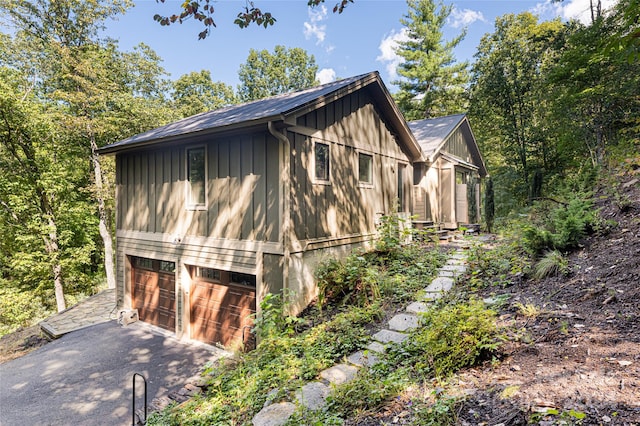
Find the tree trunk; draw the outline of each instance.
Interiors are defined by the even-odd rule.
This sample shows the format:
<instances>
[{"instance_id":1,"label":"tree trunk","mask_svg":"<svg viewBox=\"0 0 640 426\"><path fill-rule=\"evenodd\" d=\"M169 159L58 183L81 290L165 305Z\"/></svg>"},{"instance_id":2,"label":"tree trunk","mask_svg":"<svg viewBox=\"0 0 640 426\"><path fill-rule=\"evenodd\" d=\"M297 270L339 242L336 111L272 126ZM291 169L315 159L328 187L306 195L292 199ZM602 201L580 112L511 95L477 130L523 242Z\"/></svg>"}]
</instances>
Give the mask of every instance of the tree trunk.
<instances>
[{"instance_id":1,"label":"tree trunk","mask_svg":"<svg viewBox=\"0 0 640 426\"><path fill-rule=\"evenodd\" d=\"M96 198L98 203L99 221L99 230L104 246L104 264L108 289L115 288L116 284L114 259L113 242L110 232L107 225L107 213L103 193L103 180L99 158L97 151L98 147L93 132L90 132L91 153L91 157L94 170L94 177L96 188Z\"/></svg>"},{"instance_id":2,"label":"tree trunk","mask_svg":"<svg viewBox=\"0 0 640 426\"><path fill-rule=\"evenodd\" d=\"M64 296L64 292L62 276L62 267L60 261L57 229L57 225L50 205L45 195L41 191L41 206L43 215L48 218L48 231L46 235L43 235L46 251L50 258L53 278L55 298L56 299L57 311L60 312L66 309L66 304Z\"/></svg>"}]
</instances>

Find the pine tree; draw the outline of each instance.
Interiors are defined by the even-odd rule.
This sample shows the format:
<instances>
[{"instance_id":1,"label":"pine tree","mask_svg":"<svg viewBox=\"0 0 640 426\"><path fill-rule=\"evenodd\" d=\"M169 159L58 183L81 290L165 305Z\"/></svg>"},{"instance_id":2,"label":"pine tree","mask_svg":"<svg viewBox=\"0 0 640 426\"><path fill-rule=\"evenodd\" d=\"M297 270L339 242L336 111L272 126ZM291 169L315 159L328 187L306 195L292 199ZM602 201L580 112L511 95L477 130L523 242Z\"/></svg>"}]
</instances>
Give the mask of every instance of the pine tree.
<instances>
[{"instance_id":1,"label":"pine tree","mask_svg":"<svg viewBox=\"0 0 640 426\"><path fill-rule=\"evenodd\" d=\"M456 63L452 50L461 42L465 35L464 30L460 35L449 41L443 39L442 29L453 7L437 3L432 0L408 0L409 11L400 22L407 27L408 40L400 42L396 53L405 60L398 67L398 74L403 78L396 82L400 89L395 99L408 120L428 118L462 112L467 108L466 86L469 80L466 62Z\"/></svg>"}]
</instances>

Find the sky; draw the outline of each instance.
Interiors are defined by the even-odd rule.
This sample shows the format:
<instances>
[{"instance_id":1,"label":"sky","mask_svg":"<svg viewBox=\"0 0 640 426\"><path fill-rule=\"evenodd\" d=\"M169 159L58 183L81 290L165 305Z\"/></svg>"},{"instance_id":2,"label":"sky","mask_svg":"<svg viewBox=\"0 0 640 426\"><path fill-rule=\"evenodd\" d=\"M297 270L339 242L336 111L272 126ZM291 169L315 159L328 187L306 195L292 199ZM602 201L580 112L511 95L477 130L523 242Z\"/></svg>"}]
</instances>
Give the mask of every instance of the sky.
<instances>
[{"instance_id":1,"label":"sky","mask_svg":"<svg viewBox=\"0 0 640 426\"><path fill-rule=\"evenodd\" d=\"M139 0L125 15L107 23L106 35L119 41L120 50L130 51L141 42L149 46L163 59L162 65L173 80L192 71L209 70L214 81L221 81L236 88L239 83L238 72L240 65L245 62L251 49L272 51L277 44L288 48L299 47L313 55L319 68L317 78L322 83L366 73L377 70L391 92L398 90L392 83L398 78L395 69L400 60L394 52L395 41L406 36L400 20L408 11L406 0L358 0L348 5L342 14L332 13L334 0L310 9L306 0L254 0L254 4L265 12L271 12L277 20L274 26L265 28L254 25L249 28L241 29L232 22L246 3L238 0L220 0L214 3L216 26L205 40L198 40L198 34L203 28L200 23L194 21L163 27L153 20L154 14L168 15L178 12L182 1L170 0L160 3L155 0ZM589 0L565 0L559 3L548 0L470 0L445 2L453 5L453 10L443 31L445 40L450 40L466 30L466 36L454 52L457 61L472 60L482 35L493 32L495 19L507 13L534 12L542 20L575 18L587 23L589 18ZM614 0L604 0L603 5L607 8Z\"/></svg>"}]
</instances>

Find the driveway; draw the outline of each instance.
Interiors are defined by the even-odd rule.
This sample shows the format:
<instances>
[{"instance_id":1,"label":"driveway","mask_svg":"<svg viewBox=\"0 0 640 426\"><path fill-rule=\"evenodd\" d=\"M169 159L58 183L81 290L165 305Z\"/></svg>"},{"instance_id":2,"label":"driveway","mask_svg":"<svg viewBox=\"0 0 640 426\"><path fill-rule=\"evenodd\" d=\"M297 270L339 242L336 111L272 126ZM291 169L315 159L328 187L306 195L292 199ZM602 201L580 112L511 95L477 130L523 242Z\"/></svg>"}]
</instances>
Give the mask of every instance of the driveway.
<instances>
[{"instance_id":1,"label":"driveway","mask_svg":"<svg viewBox=\"0 0 640 426\"><path fill-rule=\"evenodd\" d=\"M147 378L149 404L153 398L163 396L185 384L186 380L198 373L206 363L223 356L224 352L199 345L183 343L141 323L135 323L124 328L111 321L70 333L21 358L0 365L0 425L131 425L132 375L138 372ZM137 407L142 407L143 395L140 390ZM142 388L141 380L136 383L137 391Z\"/></svg>"}]
</instances>

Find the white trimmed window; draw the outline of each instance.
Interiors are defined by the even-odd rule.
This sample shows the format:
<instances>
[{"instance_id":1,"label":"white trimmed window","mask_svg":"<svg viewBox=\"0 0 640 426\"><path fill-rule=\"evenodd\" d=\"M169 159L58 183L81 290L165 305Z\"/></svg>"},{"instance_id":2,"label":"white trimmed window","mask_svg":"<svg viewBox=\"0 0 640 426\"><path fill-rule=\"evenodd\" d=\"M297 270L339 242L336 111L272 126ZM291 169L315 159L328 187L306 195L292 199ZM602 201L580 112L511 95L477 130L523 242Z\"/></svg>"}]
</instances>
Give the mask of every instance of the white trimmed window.
<instances>
[{"instance_id":1,"label":"white trimmed window","mask_svg":"<svg viewBox=\"0 0 640 426\"><path fill-rule=\"evenodd\" d=\"M328 144L316 142L314 145L315 181L321 183L328 183L330 179L330 148Z\"/></svg>"},{"instance_id":2,"label":"white trimmed window","mask_svg":"<svg viewBox=\"0 0 640 426\"><path fill-rule=\"evenodd\" d=\"M373 157L374 156L362 153L358 153L358 171L359 183L365 185L373 185Z\"/></svg>"},{"instance_id":3,"label":"white trimmed window","mask_svg":"<svg viewBox=\"0 0 640 426\"><path fill-rule=\"evenodd\" d=\"M187 208L192 209L206 209L206 152L205 147L195 147L186 149L187 165Z\"/></svg>"}]
</instances>

